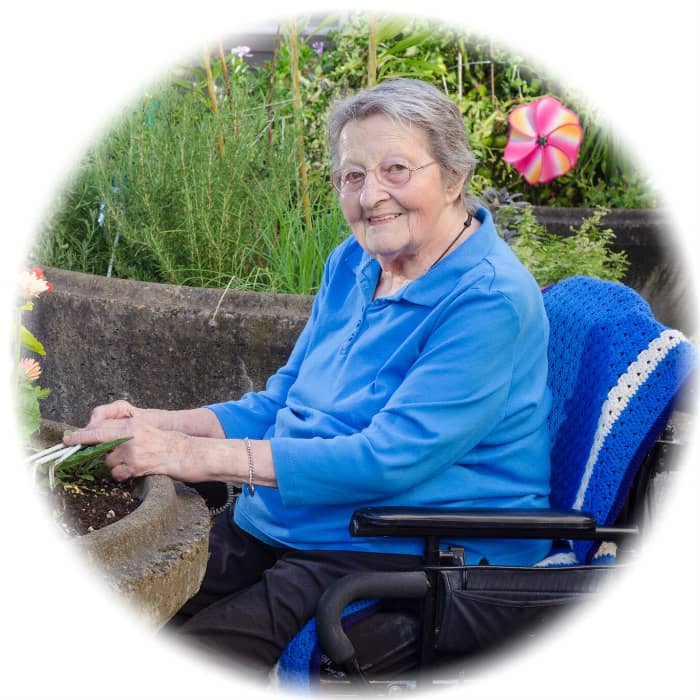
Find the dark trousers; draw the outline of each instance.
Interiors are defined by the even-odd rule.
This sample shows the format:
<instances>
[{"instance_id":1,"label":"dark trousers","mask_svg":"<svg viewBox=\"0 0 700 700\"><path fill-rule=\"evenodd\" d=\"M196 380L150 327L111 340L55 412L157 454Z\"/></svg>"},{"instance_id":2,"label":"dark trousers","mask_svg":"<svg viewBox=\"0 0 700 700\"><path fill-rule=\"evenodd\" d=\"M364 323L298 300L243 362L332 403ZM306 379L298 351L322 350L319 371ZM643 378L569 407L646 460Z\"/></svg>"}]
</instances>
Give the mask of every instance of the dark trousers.
<instances>
[{"instance_id":1,"label":"dark trousers","mask_svg":"<svg viewBox=\"0 0 700 700\"><path fill-rule=\"evenodd\" d=\"M353 572L417 570L421 567L421 558L413 556L341 551L305 551L273 547L261 542L236 526L228 510L215 518L210 536L210 556L201 589L165 628L199 647L243 665L250 671L264 677L277 661L286 645L315 613L318 600L326 588L340 577Z\"/></svg>"}]
</instances>

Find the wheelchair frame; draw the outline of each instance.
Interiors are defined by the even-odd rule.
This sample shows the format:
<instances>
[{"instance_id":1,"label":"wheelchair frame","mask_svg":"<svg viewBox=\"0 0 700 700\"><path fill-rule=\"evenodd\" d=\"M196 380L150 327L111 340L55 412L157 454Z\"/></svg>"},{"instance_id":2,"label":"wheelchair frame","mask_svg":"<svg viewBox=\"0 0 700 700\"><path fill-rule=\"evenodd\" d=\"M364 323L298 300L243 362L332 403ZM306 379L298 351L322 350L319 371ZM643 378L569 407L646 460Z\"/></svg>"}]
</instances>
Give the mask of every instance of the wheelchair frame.
<instances>
[{"instance_id":1,"label":"wheelchair frame","mask_svg":"<svg viewBox=\"0 0 700 700\"><path fill-rule=\"evenodd\" d=\"M624 556L632 552L625 548L637 540L643 527L642 515L650 484L655 474L672 472L684 444L678 440L672 419L644 458L630 487L619 516L614 526L599 526L590 514L574 510L552 509L534 511L530 509L477 509L453 511L412 508L365 508L354 512L350 525L350 532L356 536L422 537L425 541L424 566L422 571L387 574L356 574L344 577L326 591L319 602L317 613L317 631L321 648L345 678L320 681L323 689L333 693L351 692L370 689L381 694L401 690L457 684L465 672L457 667L447 672L439 667L434 669L439 575L445 571L467 571L475 567L465 565L460 549L440 550L440 538L445 537L478 538L570 539L619 542ZM362 598L422 600L418 650L418 664L413 678L375 679L367 676L359 664L356 651L341 622L342 612L349 603ZM614 575L619 567L587 565L575 569L598 569L606 575ZM558 569L544 569L555 573Z\"/></svg>"}]
</instances>

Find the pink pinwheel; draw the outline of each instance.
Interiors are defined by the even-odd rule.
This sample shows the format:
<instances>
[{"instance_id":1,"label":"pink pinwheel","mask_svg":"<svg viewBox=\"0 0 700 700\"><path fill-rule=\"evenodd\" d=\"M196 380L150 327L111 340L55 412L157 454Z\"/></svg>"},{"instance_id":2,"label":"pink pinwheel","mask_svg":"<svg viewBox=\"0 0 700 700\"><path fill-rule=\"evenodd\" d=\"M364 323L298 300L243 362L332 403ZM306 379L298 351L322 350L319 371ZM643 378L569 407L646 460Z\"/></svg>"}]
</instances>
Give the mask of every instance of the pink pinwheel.
<instances>
[{"instance_id":1,"label":"pink pinwheel","mask_svg":"<svg viewBox=\"0 0 700 700\"><path fill-rule=\"evenodd\" d=\"M543 97L531 103L517 107L510 114L510 130L509 139L504 151L503 159L521 173L529 184L538 184L547 182L568 172L575 165L583 136L583 131L577 115L552 97Z\"/></svg>"}]
</instances>

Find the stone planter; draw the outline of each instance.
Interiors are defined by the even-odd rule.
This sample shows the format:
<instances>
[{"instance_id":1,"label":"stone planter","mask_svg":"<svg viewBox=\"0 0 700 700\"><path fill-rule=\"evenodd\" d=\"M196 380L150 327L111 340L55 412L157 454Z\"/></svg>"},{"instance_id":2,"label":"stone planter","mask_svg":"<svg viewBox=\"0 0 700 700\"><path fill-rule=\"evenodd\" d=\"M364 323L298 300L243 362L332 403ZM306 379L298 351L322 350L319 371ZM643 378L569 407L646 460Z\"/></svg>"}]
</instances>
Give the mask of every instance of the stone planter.
<instances>
[{"instance_id":1,"label":"stone planter","mask_svg":"<svg viewBox=\"0 0 700 700\"><path fill-rule=\"evenodd\" d=\"M207 564L210 521L208 508L197 492L183 484L162 476L149 476L137 481L136 494L142 502L135 511L118 521L94 532L75 538L73 542L80 555L84 556L97 574L111 590L133 607L136 616L152 626L158 627L166 622L199 588ZM44 420L37 441L43 447L60 441L66 425Z\"/></svg>"}]
</instances>

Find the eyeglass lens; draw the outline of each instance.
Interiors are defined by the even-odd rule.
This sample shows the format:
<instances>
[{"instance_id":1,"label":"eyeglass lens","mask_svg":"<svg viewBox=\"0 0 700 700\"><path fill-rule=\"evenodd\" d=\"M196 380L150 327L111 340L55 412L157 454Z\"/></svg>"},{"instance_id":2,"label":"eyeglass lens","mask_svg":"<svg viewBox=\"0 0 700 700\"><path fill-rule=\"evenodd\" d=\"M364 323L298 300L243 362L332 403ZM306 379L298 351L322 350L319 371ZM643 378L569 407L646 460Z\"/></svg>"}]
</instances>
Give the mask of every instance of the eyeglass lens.
<instances>
[{"instance_id":1,"label":"eyeglass lens","mask_svg":"<svg viewBox=\"0 0 700 700\"><path fill-rule=\"evenodd\" d=\"M390 186L398 186L405 185L410 179L412 172L422 169L426 165L415 168L410 168L405 164L393 162L382 163L373 170L378 181L382 184ZM365 184L366 176L368 171L360 168L354 168L342 171L334 177L334 184L337 190L344 193L359 191Z\"/></svg>"}]
</instances>

